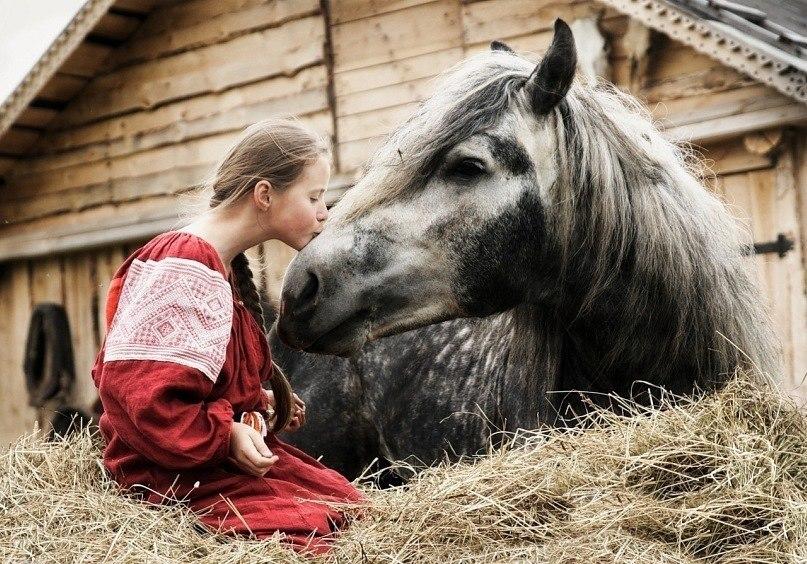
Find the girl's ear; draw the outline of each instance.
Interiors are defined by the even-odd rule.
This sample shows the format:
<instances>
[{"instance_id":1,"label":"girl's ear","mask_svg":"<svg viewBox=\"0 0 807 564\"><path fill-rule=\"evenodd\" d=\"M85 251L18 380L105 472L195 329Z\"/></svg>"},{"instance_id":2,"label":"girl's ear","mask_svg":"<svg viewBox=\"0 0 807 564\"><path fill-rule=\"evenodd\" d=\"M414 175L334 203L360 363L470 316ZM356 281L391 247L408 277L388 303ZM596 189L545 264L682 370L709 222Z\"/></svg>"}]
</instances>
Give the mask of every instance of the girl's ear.
<instances>
[{"instance_id":1,"label":"girl's ear","mask_svg":"<svg viewBox=\"0 0 807 564\"><path fill-rule=\"evenodd\" d=\"M273 190L271 183L266 180L260 180L255 185L253 192L253 201L260 211L267 211L270 206L271 206Z\"/></svg>"}]
</instances>

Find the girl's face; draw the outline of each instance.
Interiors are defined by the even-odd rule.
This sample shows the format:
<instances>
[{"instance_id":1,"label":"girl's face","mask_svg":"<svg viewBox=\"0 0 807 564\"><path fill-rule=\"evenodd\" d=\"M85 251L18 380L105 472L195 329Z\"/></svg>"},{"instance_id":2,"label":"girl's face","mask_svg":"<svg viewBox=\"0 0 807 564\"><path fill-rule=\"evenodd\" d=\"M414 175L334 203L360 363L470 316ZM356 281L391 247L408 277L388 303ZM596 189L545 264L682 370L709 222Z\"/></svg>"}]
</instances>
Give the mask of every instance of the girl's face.
<instances>
[{"instance_id":1,"label":"girl's face","mask_svg":"<svg viewBox=\"0 0 807 564\"><path fill-rule=\"evenodd\" d=\"M306 245L323 229L323 225L328 216L324 195L330 179L330 163L327 158L321 157L306 167L298 179L283 191L272 189L272 202L268 213L272 230L278 239L298 251Z\"/></svg>"}]
</instances>

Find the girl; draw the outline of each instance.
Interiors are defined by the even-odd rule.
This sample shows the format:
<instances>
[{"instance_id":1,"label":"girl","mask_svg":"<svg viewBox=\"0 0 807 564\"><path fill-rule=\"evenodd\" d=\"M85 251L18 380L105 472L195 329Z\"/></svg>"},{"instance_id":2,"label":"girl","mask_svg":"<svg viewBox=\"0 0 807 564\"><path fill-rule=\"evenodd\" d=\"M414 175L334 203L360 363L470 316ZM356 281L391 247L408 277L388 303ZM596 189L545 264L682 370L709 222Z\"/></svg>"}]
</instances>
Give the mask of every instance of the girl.
<instances>
[{"instance_id":1,"label":"girl","mask_svg":"<svg viewBox=\"0 0 807 564\"><path fill-rule=\"evenodd\" d=\"M354 502L364 498L344 477L275 437L276 431L297 429L305 421L305 405L293 394L286 378L273 362L264 333L260 301L244 251L266 240L278 239L299 251L320 231L328 215L323 196L330 176L329 148L318 136L292 121L272 120L252 125L221 162L207 188L213 190L209 210L182 229L160 234L131 255L117 271L109 289L105 314L109 330L91 372L105 411L98 422L105 442L104 465L121 486L141 490L152 504L179 497L200 513L200 521L214 529L266 537L279 530L297 550L328 551L332 532L344 523L344 516L319 501ZM269 382L273 392L265 392L260 383Z\"/></svg>"}]
</instances>

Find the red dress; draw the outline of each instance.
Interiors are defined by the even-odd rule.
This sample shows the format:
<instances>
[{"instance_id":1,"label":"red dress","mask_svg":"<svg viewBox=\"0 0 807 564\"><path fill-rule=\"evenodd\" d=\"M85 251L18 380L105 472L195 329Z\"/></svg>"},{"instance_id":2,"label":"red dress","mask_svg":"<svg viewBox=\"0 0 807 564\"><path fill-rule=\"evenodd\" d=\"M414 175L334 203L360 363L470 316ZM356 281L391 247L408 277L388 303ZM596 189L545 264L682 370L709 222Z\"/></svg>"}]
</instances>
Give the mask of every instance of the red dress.
<instances>
[{"instance_id":1,"label":"red dress","mask_svg":"<svg viewBox=\"0 0 807 564\"><path fill-rule=\"evenodd\" d=\"M260 385L272 376L271 356L266 338L225 277L225 268L216 250L204 240L190 233L172 231L159 235L129 257L114 275L107 298L106 319L109 330L91 372L105 411L98 422L106 445L103 455L104 465L119 485L142 492L152 504L184 500L199 514L202 522L213 529L265 538L280 530L296 549L328 552L331 532L344 524L344 515L316 501L360 501L364 497L343 476L269 433L264 442L279 459L262 478L247 474L228 461L231 423L241 411L265 411L268 403Z\"/></svg>"}]
</instances>

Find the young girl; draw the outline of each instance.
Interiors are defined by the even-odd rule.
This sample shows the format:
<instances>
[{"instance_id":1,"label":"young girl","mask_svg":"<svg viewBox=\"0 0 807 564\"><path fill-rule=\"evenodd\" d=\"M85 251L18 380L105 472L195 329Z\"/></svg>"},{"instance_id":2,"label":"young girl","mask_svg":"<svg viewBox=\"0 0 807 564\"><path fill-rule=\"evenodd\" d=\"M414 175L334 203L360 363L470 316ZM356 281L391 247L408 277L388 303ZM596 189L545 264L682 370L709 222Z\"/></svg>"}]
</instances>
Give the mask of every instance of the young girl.
<instances>
[{"instance_id":1,"label":"young girl","mask_svg":"<svg viewBox=\"0 0 807 564\"><path fill-rule=\"evenodd\" d=\"M292 121L272 120L252 125L218 167L211 183L210 209L184 228L156 236L126 260L112 279L106 306L107 335L91 372L105 411L98 422L105 441L104 464L115 480L124 487L142 491L151 503L183 499L200 514L201 521L213 529L267 537L280 530L297 550L328 551L329 535L344 522L344 516L318 501L360 501L362 496L344 477L275 437L275 432L295 429L305 422L305 405L292 393L289 383L273 362L264 333L262 309L244 250L269 239L278 239L299 251L321 230L327 215L324 199L330 168L328 147L318 136ZM269 382L272 392L264 391L262 382Z\"/></svg>"}]
</instances>

